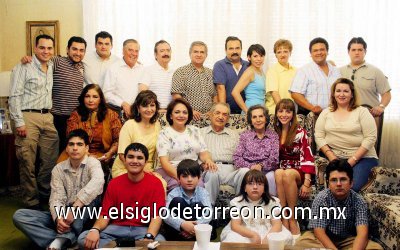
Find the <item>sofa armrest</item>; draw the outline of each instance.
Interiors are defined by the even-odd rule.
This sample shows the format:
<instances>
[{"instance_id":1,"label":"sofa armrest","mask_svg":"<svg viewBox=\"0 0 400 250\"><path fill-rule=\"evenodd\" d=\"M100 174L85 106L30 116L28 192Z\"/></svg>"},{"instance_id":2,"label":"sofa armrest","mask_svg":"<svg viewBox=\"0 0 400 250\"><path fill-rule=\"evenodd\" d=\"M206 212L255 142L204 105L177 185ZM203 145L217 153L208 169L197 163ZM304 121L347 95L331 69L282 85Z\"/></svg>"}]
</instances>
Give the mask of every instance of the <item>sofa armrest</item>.
<instances>
[{"instance_id":1,"label":"sofa armrest","mask_svg":"<svg viewBox=\"0 0 400 250\"><path fill-rule=\"evenodd\" d=\"M373 193L377 193L391 195L400 195L400 169L388 168L379 166L381 167L374 167L371 172L369 179L366 185L362 188L361 192L362 194Z\"/></svg>"}]
</instances>

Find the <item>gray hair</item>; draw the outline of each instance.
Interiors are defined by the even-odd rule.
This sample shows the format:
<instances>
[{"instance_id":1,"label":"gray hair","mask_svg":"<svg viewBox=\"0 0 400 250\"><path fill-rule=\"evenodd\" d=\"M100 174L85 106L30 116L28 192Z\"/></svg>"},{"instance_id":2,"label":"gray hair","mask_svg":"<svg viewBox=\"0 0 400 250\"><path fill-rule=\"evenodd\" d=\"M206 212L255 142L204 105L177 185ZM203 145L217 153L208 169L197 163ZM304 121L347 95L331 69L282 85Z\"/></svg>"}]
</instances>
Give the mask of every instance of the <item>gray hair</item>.
<instances>
[{"instance_id":1,"label":"gray hair","mask_svg":"<svg viewBox=\"0 0 400 250\"><path fill-rule=\"evenodd\" d=\"M192 42L189 50L189 54L191 53L194 46L204 46L205 48L205 53L208 54L208 48L206 44L204 42L200 41L196 41Z\"/></svg>"},{"instance_id":2,"label":"gray hair","mask_svg":"<svg viewBox=\"0 0 400 250\"><path fill-rule=\"evenodd\" d=\"M223 106L227 108L228 110L228 112L229 116L231 111L230 109L230 105L228 103L220 102L216 102L218 103L213 103L212 108L211 106L210 112L213 113L216 109L216 107L220 105L221 106Z\"/></svg>"},{"instance_id":3,"label":"gray hair","mask_svg":"<svg viewBox=\"0 0 400 250\"><path fill-rule=\"evenodd\" d=\"M128 39L123 42L123 47L127 46L126 45L130 43L134 43L139 45L138 41L134 39Z\"/></svg>"}]
</instances>

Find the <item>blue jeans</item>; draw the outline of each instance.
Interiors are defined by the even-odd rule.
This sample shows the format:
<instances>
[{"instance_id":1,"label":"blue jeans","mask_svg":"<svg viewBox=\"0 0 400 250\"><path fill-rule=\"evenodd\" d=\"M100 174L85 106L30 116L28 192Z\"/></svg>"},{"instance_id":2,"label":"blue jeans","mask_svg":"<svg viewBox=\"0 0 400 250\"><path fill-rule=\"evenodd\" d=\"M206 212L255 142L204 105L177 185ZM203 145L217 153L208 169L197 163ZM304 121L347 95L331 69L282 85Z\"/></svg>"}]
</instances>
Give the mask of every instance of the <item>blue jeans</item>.
<instances>
[{"instance_id":1,"label":"blue jeans","mask_svg":"<svg viewBox=\"0 0 400 250\"><path fill-rule=\"evenodd\" d=\"M84 224L87 218L83 219L75 219L71 226L71 231L66 233L62 234L57 233L55 224L53 220L50 212L46 212L42 211L27 209L19 209L14 213L13 218L14 225L21 231L31 240L37 245L42 248L46 248L55 238L64 238L69 239L71 244L75 244L77 237L81 232Z\"/></svg>"},{"instance_id":2,"label":"blue jeans","mask_svg":"<svg viewBox=\"0 0 400 250\"><path fill-rule=\"evenodd\" d=\"M368 181L369 174L371 173L371 169L379 164L377 159L373 158L363 158L354 166L353 167L353 185L352 189L358 193L361 189Z\"/></svg>"},{"instance_id":3,"label":"blue jeans","mask_svg":"<svg viewBox=\"0 0 400 250\"><path fill-rule=\"evenodd\" d=\"M109 224L104 230L100 232L100 236L99 247L100 248L104 246L108 243L119 238L133 238L136 240L143 239L147 231L148 227L122 226ZM89 231L89 229L80 234L78 238L78 243L81 249L83 250L86 237ZM165 239L160 233L155 238L155 240L160 241L165 241Z\"/></svg>"}]
</instances>

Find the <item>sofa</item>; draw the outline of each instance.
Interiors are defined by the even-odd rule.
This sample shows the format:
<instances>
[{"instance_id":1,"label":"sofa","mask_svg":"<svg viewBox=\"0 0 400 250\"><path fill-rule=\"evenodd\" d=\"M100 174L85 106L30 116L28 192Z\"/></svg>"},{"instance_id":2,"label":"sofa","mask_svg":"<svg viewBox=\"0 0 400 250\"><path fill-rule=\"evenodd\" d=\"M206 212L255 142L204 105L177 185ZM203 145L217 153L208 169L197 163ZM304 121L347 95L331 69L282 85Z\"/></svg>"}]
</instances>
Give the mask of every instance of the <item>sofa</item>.
<instances>
[{"instance_id":1,"label":"sofa","mask_svg":"<svg viewBox=\"0 0 400 250\"><path fill-rule=\"evenodd\" d=\"M361 189L361 193L368 205L369 213L370 231L370 235L376 240L386 249L396 250L400 249L400 169L387 168L383 167L373 167L368 183Z\"/></svg>"},{"instance_id":2,"label":"sofa","mask_svg":"<svg viewBox=\"0 0 400 250\"><path fill-rule=\"evenodd\" d=\"M312 188L310 197L306 200L298 200L298 206L305 207L311 207L312 202L318 191L324 188L323 184L324 182L324 176L323 172L328 163L328 161L321 157L315 155L316 175L315 185ZM302 115L297 115L298 122L302 127L306 129L308 137L314 151L315 153L315 146L313 146L315 115L311 113L306 116ZM229 207L229 201L235 197L234 190L231 186L226 185L222 185L215 205L218 207ZM226 126L239 132L239 133L249 128L245 115L232 114ZM203 116L199 121L191 121L190 124L202 128L210 125L211 123L207 116ZM160 115L159 120L162 127L169 126L164 114ZM305 230L308 224L308 220L299 221L302 230ZM274 116L270 114L270 121L268 125L269 129L273 129ZM222 226L227 224L227 220L218 219L218 225ZM225 218L229 218L226 214ZM222 218L222 215L217 217Z\"/></svg>"}]
</instances>

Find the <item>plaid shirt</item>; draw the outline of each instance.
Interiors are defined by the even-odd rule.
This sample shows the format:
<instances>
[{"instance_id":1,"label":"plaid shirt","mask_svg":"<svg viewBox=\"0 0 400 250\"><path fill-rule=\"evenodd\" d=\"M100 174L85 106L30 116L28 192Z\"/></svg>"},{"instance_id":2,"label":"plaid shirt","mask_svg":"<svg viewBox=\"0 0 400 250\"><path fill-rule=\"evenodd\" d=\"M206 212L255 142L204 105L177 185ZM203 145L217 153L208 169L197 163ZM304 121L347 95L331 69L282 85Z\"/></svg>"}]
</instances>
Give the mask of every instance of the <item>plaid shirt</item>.
<instances>
[{"instance_id":1,"label":"plaid shirt","mask_svg":"<svg viewBox=\"0 0 400 250\"><path fill-rule=\"evenodd\" d=\"M338 239L338 240L347 238L351 236L356 236L356 227L360 225L368 225L368 214L367 205L360 195L352 190L346 200L340 201L335 198L329 189L325 189L319 193L313 202L312 207L312 218L309 226L311 229L318 228L324 228L328 236L332 239ZM327 217L327 212L323 212L320 217L320 208L322 207L335 208L345 209L343 213L345 218L341 214L341 218L335 219L332 212L329 213L329 220ZM337 210L337 215L339 215Z\"/></svg>"}]
</instances>

